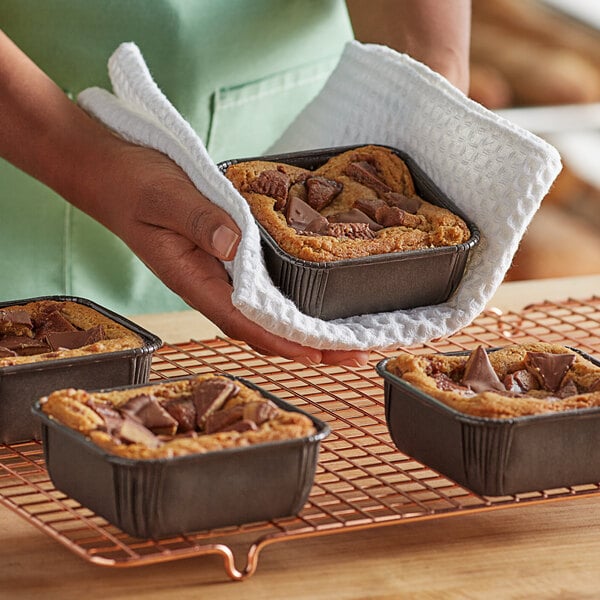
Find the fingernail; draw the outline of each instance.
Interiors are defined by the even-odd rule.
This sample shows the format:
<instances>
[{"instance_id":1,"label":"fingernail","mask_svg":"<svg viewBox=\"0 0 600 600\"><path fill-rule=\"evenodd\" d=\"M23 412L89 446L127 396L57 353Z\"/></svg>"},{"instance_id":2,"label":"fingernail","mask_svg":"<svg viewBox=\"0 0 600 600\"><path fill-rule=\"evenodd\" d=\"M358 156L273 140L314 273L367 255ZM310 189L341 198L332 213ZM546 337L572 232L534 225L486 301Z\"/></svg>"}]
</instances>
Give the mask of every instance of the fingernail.
<instances>
[{"instance_id":1,"label":"fingernail","mask_svg":"<svg viewBox=\"0 0 600 600\"><path fill-rule=\"evenodd\" d=\"M228 260L233 257L231 255L234 248L240 237L237 233L225 225L220 225L214 232L211 241L212 246L223 260Z\"/></svg>"},{"instance_id":2,"label":"fingernail","mask_svg":"<svg viewBox=\"0 0 600 600\"><path fill-rule=\"evenodd\" d=\"M368 365L369 361L369 357L367 356L363 358L357 358L347 359L336 363L340 366L357 367L363 367Z\"/></svg>"},{"instance_id":3,"label":"fingernail","mask_svg":"<svg viewBox=\"0 0 600 600\"><path fill-rule=\"evenodd\" d=\"M298 362L305 365L306 366L311 366L318 363L310 357L305 355L300 355L302 356L297 356L292 358L293 362Z\"/></svg>"}]
</instances>

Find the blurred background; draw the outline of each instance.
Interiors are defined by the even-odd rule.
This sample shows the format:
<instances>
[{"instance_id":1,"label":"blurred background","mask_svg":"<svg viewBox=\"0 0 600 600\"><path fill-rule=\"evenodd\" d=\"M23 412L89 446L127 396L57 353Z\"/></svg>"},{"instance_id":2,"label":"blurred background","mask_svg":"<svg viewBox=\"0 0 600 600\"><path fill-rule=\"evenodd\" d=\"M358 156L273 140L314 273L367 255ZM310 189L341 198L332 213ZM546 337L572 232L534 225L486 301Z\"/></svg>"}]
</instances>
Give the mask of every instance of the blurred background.
<instances>
[{"instance_id":1,"label":"blurred background","mask_svg":"<svg viewBox=\"0 0 600 600\"><path fill-rule=\"evenodd\" d=\"M562 155L564 168L529 227L506 279L510 281L600 273L600 0L473 0L471 97L475 100L552 143Z\"/></svg>"}]
</instances>

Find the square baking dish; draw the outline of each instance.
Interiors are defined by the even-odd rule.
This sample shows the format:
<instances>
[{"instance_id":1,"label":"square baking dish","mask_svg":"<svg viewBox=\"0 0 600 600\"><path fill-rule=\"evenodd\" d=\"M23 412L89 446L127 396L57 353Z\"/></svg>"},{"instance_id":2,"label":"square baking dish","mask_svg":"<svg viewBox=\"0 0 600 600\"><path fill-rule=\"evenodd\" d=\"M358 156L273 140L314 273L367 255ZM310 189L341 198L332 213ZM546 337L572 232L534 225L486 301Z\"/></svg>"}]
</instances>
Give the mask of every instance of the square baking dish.
<instances>
[{"instance_id":1,"label":"square baking dish","mask_svg":"<svg viewBox=\"0 0 600 600\"><path fill-rule=\"evenodd\" d=\"M69 387L78 387L92 389L130 384L142 383L148 380L153 352L161 346L162 342L158 337L125 318L87 299L69 296L44 296L26 299L1 302L0 308L22 305L35 301L48 300L60 302L69 301L86 306L109 318L140 337L143 343L140 347L112 352L98 353L82 356L46 360L32 363L0 367L0 443L7 444L41 438L39 421L31 414L31 408L35 401L54 390Z\"/></svg>"},{"instance_id":2,"label":"square baking dish","mask_svg":"<svg viewBox=\"0 0 600 600\"><path fill-rule=\"evenodd\" d=\"M406 164L412 176L417 194L426 201L445 208L460 216L471 230L471 239L459 245L383 254L337 261L321 262L306 261L290 255L281 248L258 221L258 225L267 270L275 286L305 314L326 320L432 305L444 302L453 294L461 280L471 251L479 242L479 230L432 181L410 156L396 148L391 148ZM253 160L280 162L310 170L317 169L332 157L365 144L225 161L217 166L224 173L230 165ZM377 293L364 293L375 286Z\"/></svg>"},{"instance_id":3,"label":"square baking dish","mask_svg":"<svg viewBox=\"0 0 600 600\"><path fill-rule=\"evenodd\" d=\"M377 372L384 378L385 414L389 432L396 447L403 453L419 461L476 493L489 496L501 496L590 483L600 481L600 407L503 419L476 417L459 412L423 392L387 370L386 365L391 358L386 358L377 364ZM599 361L572 347L593 364L600 365ZM450 355L468 355L470 352L455 352Z\"/></svg>"},{"instance_id":4,"label":"square baking dish","mask_svg":"<svg viewBox=\"0 0 600 600\"><path fill-rule=\"evenodd\" d=\"M36 402L32 410L42 423L43 445L47 469L55 487L130 535L142 538L157 538L290 516L301 511L313 485L320 443L330 432L328 425L242 378L229 377L256 391L282 409L304 414L311 419L317 432L310 436L161 459L129 459L110 454L76 431L47 416ZM175 380L160 380L156 384L164 384Z\"/></svg>"}]
</instances>

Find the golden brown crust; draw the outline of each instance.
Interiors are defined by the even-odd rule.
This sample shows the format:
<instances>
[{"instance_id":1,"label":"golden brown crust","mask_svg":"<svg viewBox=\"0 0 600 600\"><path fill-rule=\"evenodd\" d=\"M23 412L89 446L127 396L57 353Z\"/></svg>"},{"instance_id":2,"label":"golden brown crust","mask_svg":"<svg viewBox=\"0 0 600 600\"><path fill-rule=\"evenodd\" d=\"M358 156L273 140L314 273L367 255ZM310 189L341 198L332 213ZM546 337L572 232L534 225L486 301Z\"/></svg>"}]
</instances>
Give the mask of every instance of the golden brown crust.
<instances>
[{"instance_id":1,"label":"golden brown crust","mask_svg":"<svg viewBox=\"0 0 600 600\"><path fill-rule=\"evenodd\" d=\"M489 354L490 363L501 381L507 375L524 367L525 357L528 352L537 352L557 354L571 354L575 356L574 362L565 377L565 383L572 380L582 392L563 398L558 398L551 392L541 389L533 389L523 394L514 397L493 391L464 395L457 390L440 388L433 374L442 373L455 380L463 372L468 356L451 356L433 353L418 355L402 353L387 362L387 370L421 391L460 412L480 417L493 418L508 418L528 415L560 412L568 410L600 406L600 387L594 391L589 391L600 378L600 368L577 353L561 345L538 342L509 346Z\"/></svg>"},{"instance_id":2,"label":"golden brown crust","mask_svg":"<svg viewBox=\"0 0 600 600\"><path fill-rule=\"evenodd\" d=\"M379 196L374 189L357 181L344 173L349 164L358 161L366 161L376 165L380 179L395 192L410 197L416 196L412 178L405 163L390 149L378 146L368 145L337 155L315 171L311 171L285 164L262 161L252 161L239 163L229 166L225 174L248 202L255 217L284 251L291 255L305 260L317 262L337 260L411 250L460 244L470 239L470 231L462 219L445 209L423 201L417 211L416 227L401 226L387 227L378 231L372 239L353 239L328 235L315 235L299 234L287 224L285 216L275 208L274 197L252 191L253 183L263 171L275 169L290 176L293 183L306 174L319 175L343 184L343 190L330 205L320 211L324 217L351 209L358 199L375 199Z\"/></svg>"},{"instance_id":3,"label":"golden brown crust","mask_svg":"<svg viewBox=\"0 0 600 600\"><path fill-rule=\"evenodd\" d=\"M41 401L41 407L44 413L63 424L83 434L100 447L110 453L133 459L147 459L166 458L245 446L261 443L304 437L314 434L316 430L311 420L301 413L289 412L278 408L273 416L253 430L245 431L222 431L210 434L178 435L165 437L160 446L152 448L140 443L127 444L106 432L103 420L96 411L89 407L92 402L108 402L116 408L124 405L129 399L145 394L151 394L160 402L169 399L183 399L191 397L193 384L215 378L227 379L217 375L200 375L192 378L103 393L99 392L93 393L70 388L53 392ZM256 391L236 381L239 391L225 403L223 410L240 404L244 405L254 402L267 403L266 399Z\"/></svg>"},{"instance_id":4,"label":"golden brown crust","mask_svg":"<svg viewBox=\"0 0 600 600\"><path fill-rule=\"evenodd\" d=\"M69 301L42 300L19 305L4 306L4 310L24 310L31 316L32 320L37 319L51 306L58 306L63 317L79 330L87 330L101 325L106 339L74 349L61 349L54 351L29 355L0 357L0 367L32 363L43 361L82 356L101 353L120 351L144 346L144 340L129 329L90 307L77 302Z\"/></svg>"}]
</instances>

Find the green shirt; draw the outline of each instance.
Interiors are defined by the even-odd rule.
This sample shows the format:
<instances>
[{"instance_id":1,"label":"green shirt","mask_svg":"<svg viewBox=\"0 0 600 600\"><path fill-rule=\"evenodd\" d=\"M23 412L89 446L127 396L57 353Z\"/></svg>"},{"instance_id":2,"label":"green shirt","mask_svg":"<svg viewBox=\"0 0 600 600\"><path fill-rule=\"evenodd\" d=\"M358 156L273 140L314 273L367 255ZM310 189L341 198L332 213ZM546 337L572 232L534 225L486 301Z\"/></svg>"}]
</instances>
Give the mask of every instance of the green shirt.
<instances>
[{"instance_id":1,"label":"green shirt","mask_svg":"<svg viewBox=\"0 0 600 600\"><path fill-rule=\"evenodd\" d=\"M352 34L344 0L1 0L0 5L0 27L72 98L89 86L110 87L106 64L110 55L120 43L132 41L138 45L158 86L200 135L214 160L262 154L322 86ZM183 309L186 304L162 284L117 237L38 182L0 160L0 201L2 208L0 262L3 278L0 297L3 301L41 295L64 294L86 297L124 314Z\"/></svg>"}]
</instances>

